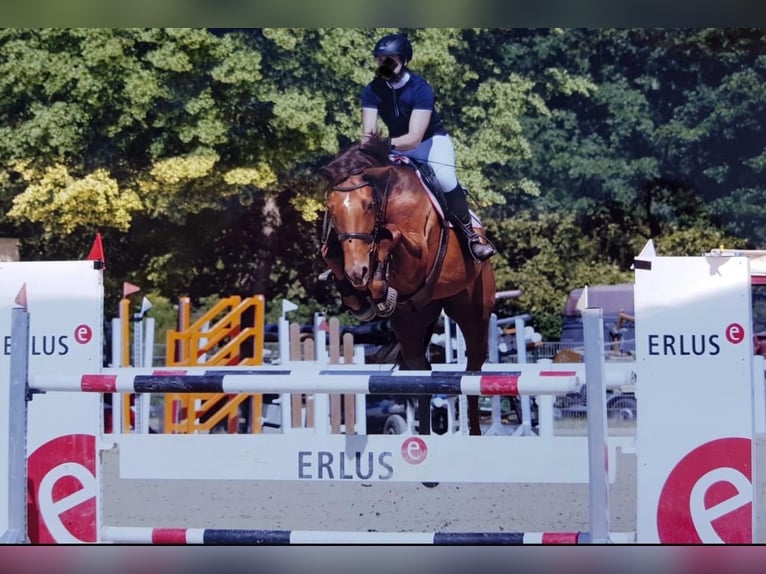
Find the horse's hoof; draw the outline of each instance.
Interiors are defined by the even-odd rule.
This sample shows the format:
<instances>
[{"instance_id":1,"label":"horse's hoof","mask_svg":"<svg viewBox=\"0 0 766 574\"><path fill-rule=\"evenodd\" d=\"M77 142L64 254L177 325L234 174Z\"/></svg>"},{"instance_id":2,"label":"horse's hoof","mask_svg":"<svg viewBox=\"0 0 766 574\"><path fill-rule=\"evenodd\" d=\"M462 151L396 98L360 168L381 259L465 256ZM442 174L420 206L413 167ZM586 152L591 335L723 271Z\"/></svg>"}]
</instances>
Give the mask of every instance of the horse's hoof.
<instances>
[{"instance_id":1,"label":"horse's hoof","mask_svg":"<svg viewBox=\"0 0 766 574\"><path fill-rule=\"evenodd\" d=\"M351 314L357 319L361 321L370 321L376 317L376 311L374 307L370 305L366 305L358 310L350 310Z\"/></svg>"},{"instance_id":2,"label":"horse's hoof","mask_svg":"<svg viewBox=\"0 0 766 574\"><path fill-rule=\"evenodd\" d=\"M439 484L439 482L422 482L422 485L428 488L434 488L438 486Z\"/></svg>"},{"instance_id":3,"label":"horse's hoof","mask_svg":"<svg viewBox=\"0 0 766 574\"><path fill-rule=\"evenodd\" d=\"M398 294L396 290L390 287L387 290L385 301L375 302L376 313L378 317L386 318L393 314L396 308Z\"/></svg>"}]
</instances>

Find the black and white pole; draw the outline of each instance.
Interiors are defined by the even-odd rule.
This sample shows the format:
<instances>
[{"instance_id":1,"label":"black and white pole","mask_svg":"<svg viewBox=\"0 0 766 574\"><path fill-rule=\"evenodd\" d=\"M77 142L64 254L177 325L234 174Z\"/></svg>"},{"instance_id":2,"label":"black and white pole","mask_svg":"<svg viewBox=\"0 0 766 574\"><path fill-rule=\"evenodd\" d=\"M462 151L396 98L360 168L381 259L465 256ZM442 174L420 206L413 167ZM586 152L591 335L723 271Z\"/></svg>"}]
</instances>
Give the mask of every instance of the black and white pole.
<instances>
[{"instance_id":1,"label":"black and white pole","mask_svg":"<svg viewBox=\"0 0 766 574\"><path fill-rule=\"evenodd\" d=\"M519 396L543 394L555 395L581 392L582 383L575 373L570 371L524 370L500 372L434 371L398 371L386 373L376 373L347 371L279 373L264 371L260 373L252 372L245 374L218 372L191 375L166 373L145 375L131 374L127 368L125 374L110 374L98 373L75 375L31 374L29 381L30 388L41 391L111 393L318 393L351 393L401 395L436 394L455 395Z\"/></svg>"}]
</instances>

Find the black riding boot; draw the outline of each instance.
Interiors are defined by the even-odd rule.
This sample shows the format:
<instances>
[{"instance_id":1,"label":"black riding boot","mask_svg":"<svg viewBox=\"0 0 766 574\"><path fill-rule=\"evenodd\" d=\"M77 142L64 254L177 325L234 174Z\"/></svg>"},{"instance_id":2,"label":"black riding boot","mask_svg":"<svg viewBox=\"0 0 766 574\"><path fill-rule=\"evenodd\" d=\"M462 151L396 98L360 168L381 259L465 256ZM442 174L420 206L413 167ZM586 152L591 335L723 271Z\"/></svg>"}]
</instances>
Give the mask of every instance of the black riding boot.
<instances>
[{"instance_id":1,"label":"black riding boot","mask_svg":"<svg viewBox=\"0 0 766 574\"><path fill-rule=\"evenodd\" d=\"M458 184L454 189L445 194L448 212L447 217L454 225L459 237L461 237L468 247L473 257L480 261L485 261L495 254L495 248L481 237L473 228L466 198L465 190Z\"/></svg>"}]
</instances>

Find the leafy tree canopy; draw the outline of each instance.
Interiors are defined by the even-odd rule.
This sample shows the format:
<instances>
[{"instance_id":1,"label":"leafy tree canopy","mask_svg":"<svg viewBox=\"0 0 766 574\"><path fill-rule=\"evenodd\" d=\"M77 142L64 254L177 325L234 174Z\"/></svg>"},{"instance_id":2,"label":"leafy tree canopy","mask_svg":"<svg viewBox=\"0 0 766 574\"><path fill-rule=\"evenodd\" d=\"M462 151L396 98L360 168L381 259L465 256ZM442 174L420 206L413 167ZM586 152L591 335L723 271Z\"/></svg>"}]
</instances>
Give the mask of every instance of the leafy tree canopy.
<instances>
[{"instance_id":1,"label":"leafy tree canopy","mask_svg":"<svg viewBox=\"0 0 766 574\"><path fill-rule=\"evenodd\" d=\"M337 294L314 279L322 268L318 256L325 190L317 169L361 136L359 94L376 67L370 51L378 37L396 29L11 29L0 29L0 235L20 238L23 259L71 259L84 256L96 231L105 234L108 296L116 297L124 280L171 299L189 294L196 303L209 296L265 294L273 317L283 296L301 304L300 316L310 317L314 311L341 312ZM498 289L521 288L522 299L502 302L498 313L531 312L539 330L551 339L557 337L560 312L568 290L590 283L629 281L631 260L649 238L665 253L699 253L720 245L757 248L766 245L764 190L766 162L766 35L758 29L439 29L404 29L415 47L411 67L430 80L456 147L458 172L497 247Z\"/></svg>"}]
</instances>

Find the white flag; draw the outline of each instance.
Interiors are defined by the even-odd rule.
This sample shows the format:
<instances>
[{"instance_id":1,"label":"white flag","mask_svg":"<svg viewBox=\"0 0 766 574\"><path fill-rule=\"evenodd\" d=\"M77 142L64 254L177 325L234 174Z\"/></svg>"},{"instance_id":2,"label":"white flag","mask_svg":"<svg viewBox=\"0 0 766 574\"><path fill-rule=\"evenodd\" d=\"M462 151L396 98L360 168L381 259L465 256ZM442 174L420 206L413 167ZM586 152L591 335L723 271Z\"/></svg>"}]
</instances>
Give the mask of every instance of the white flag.
<instances>
[{"instance_id":1,"label":"white flag","mask_svg":"<svg viewBox=\"0 0 766 574\"><path fill-rule=\"evenodd\" d=\"M147 297L143 297L141 308L140 312L142 316L146 314L153 306Z\"/></svg>"}]
</instances>

